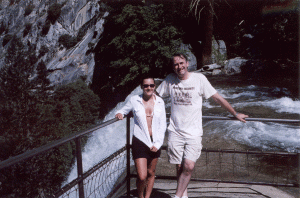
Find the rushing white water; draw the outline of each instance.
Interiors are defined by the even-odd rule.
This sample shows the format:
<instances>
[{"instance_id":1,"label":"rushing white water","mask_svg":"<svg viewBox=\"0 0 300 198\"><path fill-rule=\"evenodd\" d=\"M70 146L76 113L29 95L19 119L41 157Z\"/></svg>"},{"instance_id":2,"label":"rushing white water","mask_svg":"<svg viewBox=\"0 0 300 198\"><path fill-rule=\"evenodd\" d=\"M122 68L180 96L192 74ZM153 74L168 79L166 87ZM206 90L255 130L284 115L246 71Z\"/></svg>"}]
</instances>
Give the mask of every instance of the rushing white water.
<instances>
[{"instance_id":1,"label":"rushing white water","mask_svg":"<svg viewBox=\"0 0 300 198\"><path fill-rule=\"evenodd\" d=\"M82 153L83 169L84 173L86 171L116 151L123 147L126 143L126 123L125 119L93 132L86 145ZM137 87L136 89L132 91L130 95L128 95L125 101L121 102L112 110L106 116L104 120L105 121L109 120L114 118L115 112L121 108L127 101L130 97L134 95L141 94L142 92L141 88ZM70 182L77 177L77 164L75 163L69 176L66 182L66 184ZM131 118L131 127L133 127L133 121Z\"/></svg>"},{"instance_id":2,"label":"rushing white water","mask_svg":"<svg viewBox=\"0 0 300 198\"><path fill-rule=\"evenodd\" d=\"M240 122L224 121L210 121L205 124L205 127L209 127L209 134L217 134L221 135L225 138L233 139L240 143L248 146L252 148L256 148L262 150L286 151L291 152L296 152L300 150L300 133L299 126L291 126L284 124L274 123L252 122L248 122L245 124Z\"/></svg>"},{"instance_id":3,"label":"rushing white water","mask_svg":"<svg viewBox=\"0 0 300 198\"><path fill-rule=\"evenodd\" d=\"M208 133L219 134L227 138L233 139L240 143L256 149L296 152L300 150L300 131L299 126L295 125L278 123L248 122L245 124L240 122L224 121L209 121L211 122L206 122L204 126L209 128ZM288 119L292 116L292 119L300 119L300 100L293 100L289 91L285 88L274 87L274 88L261 87L250 85L251 86L239 87L224 87L220 88L216 86L217 90L225 99L229 101L234 108L242 112L246 110L246 114L251 114L250 117L262 118L266 117ZM203 108L206 109L206 113L208 113L214 109L219 108L217 104L211 101L206 101Z\"/></svg>"},{"instance_id":4,"label":"rushing white water","mask_svg":"<svg viewBox=\"0 0 300 198\"><path fill-rule=\"evenodd\" d=\"M237 89L225 90L221 90L219 89L217 90L220 95L226 99L237 99L241 101L239 102L235 102L231 104L235 107L260 106L269 107L269 108L274 110L279 113L284 113L282 112L300 114L300 101L298 100L294 100L291 98L287 97L277 98L268 96L266 92L262 91L255 90L251 91L245 91L238 93L233 93L239 90L239 88L235 88ZM213 108L216 107L208 103L204 103L205 107L209 108ZM273 92L274 92L279 88L275 88ZM233 92L232 94L230 93Z\"/></svg>"}]
</instances>

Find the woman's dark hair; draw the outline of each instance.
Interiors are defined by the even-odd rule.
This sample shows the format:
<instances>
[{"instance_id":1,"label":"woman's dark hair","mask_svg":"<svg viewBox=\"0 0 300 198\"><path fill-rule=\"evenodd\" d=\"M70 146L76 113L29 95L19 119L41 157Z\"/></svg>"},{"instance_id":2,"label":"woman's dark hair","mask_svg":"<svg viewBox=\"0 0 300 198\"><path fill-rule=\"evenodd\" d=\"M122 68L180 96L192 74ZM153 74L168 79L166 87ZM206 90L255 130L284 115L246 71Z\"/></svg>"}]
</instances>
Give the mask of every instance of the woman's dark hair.
<instances>
[{"instance_id":1,"label":"woman's dark hair","mask_svg":"<svg viewBox=\"0 0 300 198\"><path fill-rule=\"evenodd\" d=\"M154 83L155 81L153 75L149 74L145 74L141 76L140 81L140 85L144 85L143 84L144 79L153 79Z\"/></svg>"}]
</instances>

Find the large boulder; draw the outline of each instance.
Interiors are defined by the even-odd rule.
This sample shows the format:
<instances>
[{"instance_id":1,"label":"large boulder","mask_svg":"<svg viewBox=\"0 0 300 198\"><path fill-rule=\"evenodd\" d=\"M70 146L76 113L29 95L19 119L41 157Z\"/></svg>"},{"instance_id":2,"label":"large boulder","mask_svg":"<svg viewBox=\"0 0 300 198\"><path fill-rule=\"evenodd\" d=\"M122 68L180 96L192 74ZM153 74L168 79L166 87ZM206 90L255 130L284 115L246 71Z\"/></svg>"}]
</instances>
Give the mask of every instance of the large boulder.
<instances>
[{"instance_id":1,"label":"large boulder","mask_svg":"<svg viewBox=\"0 0 300 198\"><path fill-rule=\"evenodd\" d=\"M212 46L212 56L211 54L212 63L215 63L219 65L223 65L225 60L227 59L227 51L225 43L223 40L215 40L213 37Z\"/></svg>"},{"instance_id":2,"label":"large boulder","mask_svg":"<svg viewBox=\"0 0 300 198\"><path fill-rule=\"evenodd\" d=\"M218 65L217 67L219 68L224 65L224 61L226 60L227 56L227 51L225 43L223 40L215 40L213 37L212 46L212 52L211 56L213 65ZM197 69L197 60L196 56L192 53L193 49L190 44L181 44L181 45L180 49L186 51L189 61L189 65L188 70L191 71L196 71ZM203 67L211 67L207 65ZM199 41L200 46L201 45L201 41Z\"/></svg>"},{"instance_id":3,"label":"large boulder","mask_svg":"<svg viewBox=\"0 0 300 198\"><path fill-rule=\"evenodd\" d=\"M241 73L241 66L242 66L249 60L245 59L244 59L240 57L235 57L237 58L230 59L225 62L224 71L227 74L234 74Z\"/></svg>"},{"instance_id":4,"label":"large boulder","mask_svg":"<svg viewBox=\"0 0 300 198\"><path fill-rule=\"evenodd\" d=\"M197 60L195 55L191 52L192 48L190 44L186 44L182 43L180 47L180 49L186 51L186 55L188 56L189 65L188 69L189 71L193 71L197 70Z\"/></svg>"},{"instance_id":5,"label":"large boulder","mask_svg":"<svg viewBox=\"0 0 300 198\"><path fill-rule=\"evenodd\" d=\"M206 65L202 67L203 71L208 71L206 70L210 71L211 69L211 71L217 69L221 69L222 67L222 66L215 63L208 65Z\"/></svg>"},{"instance_id":6,"label":"large boulder","mask_svg":"<svg viewBox=\"0 0 300 198\"><path fill-rule=\"evenodd\" d=\"M215 69L212 71L212 75L217 75L222 74L222 73L221 69Z\"/></svg>"}]
</instances>

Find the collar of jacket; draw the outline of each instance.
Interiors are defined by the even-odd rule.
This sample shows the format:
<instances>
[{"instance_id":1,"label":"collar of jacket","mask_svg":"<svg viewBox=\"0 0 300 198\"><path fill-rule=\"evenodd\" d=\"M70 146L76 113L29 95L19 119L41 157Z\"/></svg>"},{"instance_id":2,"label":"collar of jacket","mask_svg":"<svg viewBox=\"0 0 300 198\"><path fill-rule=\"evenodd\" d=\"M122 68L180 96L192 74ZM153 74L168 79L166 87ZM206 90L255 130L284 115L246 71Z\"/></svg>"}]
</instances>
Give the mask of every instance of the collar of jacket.
<instances>
[{"instance_id":1,"label":"collar of jacket","mask_svg":"<svg viewBox=\"0 0 300 198\"><path fill-rule=\"evenodd\" d=\"M142 100L143 94L140 94L137 100L138 101L142 104L144 103L142 101L143 99ZM155 105L157 101L159 103L161 102L158 100L157 99L157 95L156 94L152 94L155 96L154 99Z\"/></svg>"}]
</instances>

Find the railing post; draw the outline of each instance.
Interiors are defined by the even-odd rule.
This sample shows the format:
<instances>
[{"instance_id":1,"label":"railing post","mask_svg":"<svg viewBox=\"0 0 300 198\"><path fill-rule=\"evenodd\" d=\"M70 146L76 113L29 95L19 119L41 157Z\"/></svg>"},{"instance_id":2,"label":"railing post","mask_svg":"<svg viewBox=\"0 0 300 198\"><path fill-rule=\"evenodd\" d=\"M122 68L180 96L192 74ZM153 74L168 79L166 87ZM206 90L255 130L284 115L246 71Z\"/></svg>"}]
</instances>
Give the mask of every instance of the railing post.
<instances>
[{"instance_id":1,"label":"railing post","mask_svg":"<svg viewBox=\"0 0 300 198\"><path fill-rule=\"evenodd\" d=\"M83 177L83 173L82 158L81 145L81 141L80 137L79 137L75 139L76 147L76 153L77 163L77 167L78 179L81 179ZM84 198L84 189L83 180L82 180L78 183L79 193L79 198Z\"/></svg>"},{"instance_id":2,"label":"railing post","mask_svg":"<svg viewBox=\"0 0 300 198\"><path fill-rule=\"evenodd\" d=\"M127 158L127 198L131 197L130 196L130 178L131 180L130 175L130 119L131 115L129 114L128 113L126 120L126 142Z\"/></svg>"},{"instance_id":3,"label":"railing post","mask_svg":"<svg viewBox=\"0 0 300 198\"><path fill-rule=\"evenodd\" d=\"M299 150L297 154L298 162L298 179L297 177L298 183L298 188L300 188L300 153Z\"/></svg>"}]
</instances>

